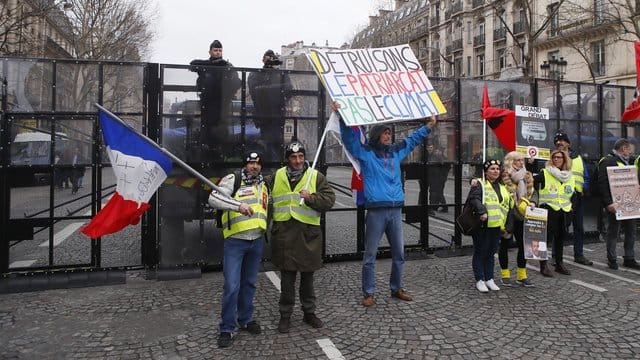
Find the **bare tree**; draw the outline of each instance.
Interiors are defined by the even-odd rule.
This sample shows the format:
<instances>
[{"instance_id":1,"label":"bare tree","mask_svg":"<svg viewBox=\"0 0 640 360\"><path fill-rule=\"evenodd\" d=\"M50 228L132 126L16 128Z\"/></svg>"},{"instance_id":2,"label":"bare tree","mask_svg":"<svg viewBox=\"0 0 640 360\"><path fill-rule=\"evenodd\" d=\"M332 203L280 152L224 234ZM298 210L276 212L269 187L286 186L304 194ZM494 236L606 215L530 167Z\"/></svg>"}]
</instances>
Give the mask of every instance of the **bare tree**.
<instances>
[{"instance_id":1,"label":"bare tree","mask_svg":"<svg viewBox=\"0 0 640 360\"><path fill-rule=\"evenodd\" d=\"M22 1L14 0L0 0L0 54L22 56L37 56L41 46L41 42L37 35L36 28L45 20L48 15L61 12L53 1L33 0L26 0Z\"/></svg>"},{"instance_id":2,"label":"bare tree","mask_svg":"<svg viewBox=\"0 0 640 360\"><path fill-rule=\"evenodd\" d=\"M521 17L518 22L514 20L513 25L508 24L504 16L496 16L504 27L506 31L513 40L515 45L523 51L523 75L525 79L530 79L535 72L533 68L534 64L534 48L533 44L551 27L552 21L557 15L566 0L560 0L549 6L544 14L538 13L534 7L536 2L525 0L515 0L512 6L512 12L520 11ZM489 5L495 10L497 15L505 13L504 5L506 0L494 0ZM520 60L515 57L516 53L511 51L514 62L519 64ZM518 23L523 28L515 28Z\"/></svg>"}]
</instances>

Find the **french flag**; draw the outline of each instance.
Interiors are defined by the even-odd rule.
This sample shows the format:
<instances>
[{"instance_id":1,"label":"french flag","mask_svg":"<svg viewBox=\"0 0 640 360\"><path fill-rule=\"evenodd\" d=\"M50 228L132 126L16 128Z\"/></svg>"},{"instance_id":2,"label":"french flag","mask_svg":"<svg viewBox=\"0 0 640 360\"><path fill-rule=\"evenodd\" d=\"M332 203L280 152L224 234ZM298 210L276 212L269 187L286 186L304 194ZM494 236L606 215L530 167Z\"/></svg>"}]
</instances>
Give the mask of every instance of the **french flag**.
<instances>
[{"instance_id":1,"label":"french flag","mask_svg":"<svg viewBox=\"0 0 640 360\"><path fill-rule=\"evenodd\" d=\"M333 112L332 113L326 125L326 130L334 133L336 140L342 144L343 150L348 159L352 164L353 167L351 183L352 196L356 205L364 205L364 187L360 164L358 160L345 148L340 139L340 128L339 119L337 113ZM360 126L352 126L352 135L362 143L366 143L366 135L364 129Z\"/></svg>"},{"instance_id":2,"label":"french flag","mask_svg":"<svg viewBox=\"0 0 640 360\"><path fill-rule=\"evenodd\" d=\"M159 149L146 141L133 129L115 119L114 115L100 110L99 118L109 158L117 180L115 193L105 206L95 216L88 225L83 228L81 232L93 239L119 231L129 225L134 225L138 223L142 214L151 206L147 203L170 173L172 169L171 159Z\"/></svg>"}]
</instances>

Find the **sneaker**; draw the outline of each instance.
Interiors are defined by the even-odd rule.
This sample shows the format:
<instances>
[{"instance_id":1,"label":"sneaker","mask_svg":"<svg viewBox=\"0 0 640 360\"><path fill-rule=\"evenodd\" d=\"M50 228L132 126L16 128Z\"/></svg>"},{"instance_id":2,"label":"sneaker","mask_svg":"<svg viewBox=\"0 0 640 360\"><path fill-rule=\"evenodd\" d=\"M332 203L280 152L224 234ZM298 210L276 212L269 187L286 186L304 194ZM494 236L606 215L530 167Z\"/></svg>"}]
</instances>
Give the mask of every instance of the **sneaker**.
<instances>
[{"instance_id":1,"label":"sneaker","mask_svg":"<svg viewBox=\"0 0 640 360\"><path fill-rule=\"evenodd\" d=\"M486 281L485 284L487 288L493 291L499 291L500 289L495 283L493 279Z\"/></svg>"},{"instance_id":2,"label":"sneaker","mask_svg":"<svg viewBox=\"0 0 640 360\"><path fill-rule=\"evenodd\" d=\"M500 281L503 286L509 287L513 286L513 283L511 279L509 278L501 278ZM516 282L517 284L517 281Z\"/></svg>"},{"instance_id":3,"label":"sneaker","mask_svg":"<svg viewBox=\"0 0 640 360\"><path fill-rule=\"evenodd\" d=\"M640 264L633 259L629 260L624 260L623 262L623 266L629 268L633 269L640 270Z\"/></svg>"},{"instance_id":4,"label":"sneaker","mask_svg":"<svg viewBox=\"0 0 640 360\"><path fill-rule=\"evenodd\" d=\"M375 304L374 296L371 294L366 294L363 298L361 302L363 306L368 307L369 307Z\"/></svg>"},{"instance_id":5,"label":"sneaker","mask_svg":"<svg viewBox=\"0 0 640 360\"><path fill-rule=\"evenodd\" d=\"M580 264L589 266L593 265L593 262L585 257L586 256L576 256L578 257L574 257L574 262Z\"/></svg>"},{"instance_id":6,"label":"sneaker","mask_svg":"<svg viewBox=\"0 0 640 360\"><path fill-rule=\"evenodd\" d=\"M486 285L484 281L482 280L480 280L476 282L476 286L477 290L481 292L481 293L485 293L489 292L489 290Z\"/></svg>"},{"instance_id":7,"label":"sneaker","mask_svg":"<svg viewBox=\"0 0 640 360\"><path fill-rule=\"evenodd\" d=\"M401 300L408 301L412 301L413 299L411 295L405 290L403 289L399 289L398 291L392 292L391 296L397 298Z\"/></svg>"},{"instance_id":8,"label":"sneaker","mask_svg":"<svg viewBox=\"0 0 640 360\"><path fill-rule=\"evenodd\" d=\"M226 348L230 346L232 341L232 333L230 332L221 332L218 337L217 342L219 348Z\"/></svg>"},{"instance_id":9,"label":"sneaker","mask_svg":"<svg viewBox=\"0 0 640 360\"><path fill-rule=\"evenodd\" d=\"M254 320L253 320L243 326L240 326L240 330L250 332L248 333L252 334L256 335L261 333L261 326Z\"/></svg>"},{"instance_id":10,"label":"sneaker","mask_svg":"<svg viewBox=\"0 0 640 360\"><path fill-rule=\"evenodd\" d=\"M619 268L616 260L608 260L608 266L609 268L614 270L618 270L618 268Z\"/></svg>"},{"instance_id":11,"label":"sneaker","mask_svg":"<svg viewBox=\"0 0 640 360\"><path fill-rule=\"evenodd\" d=\"M278 328L277 328L280 333L289 333L290 327L290 318L288 317L281 317L279 321Z\"/></svg>"},{"instance_id":12,"label":"sneaker","mask_svg":"<svg viewBox=\"0 0 640 360\"><path fill-rule=\"evenodd\" d=\"M535 287L535 285L527 278L525 278L521 280L516 280L515 283L524 287Z\"/></svg>"},{"instance_id":13,"label":"sneaker","mask_svg":"<svg viewBox=\"0 0 640 360\"><path fill-rule=\"evenodd\" d=\"M313 313L305 313L302 321L310 325L314 328L322 328L323 326L323 322Z\"/></svg>"}]
</instances>

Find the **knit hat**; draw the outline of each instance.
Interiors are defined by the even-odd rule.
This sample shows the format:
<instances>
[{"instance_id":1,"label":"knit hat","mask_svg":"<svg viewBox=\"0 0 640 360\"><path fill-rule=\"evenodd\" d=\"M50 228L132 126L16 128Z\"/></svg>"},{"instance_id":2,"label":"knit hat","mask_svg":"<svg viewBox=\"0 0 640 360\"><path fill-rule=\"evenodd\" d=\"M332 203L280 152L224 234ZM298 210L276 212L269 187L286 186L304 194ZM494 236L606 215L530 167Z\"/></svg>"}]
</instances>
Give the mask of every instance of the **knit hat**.
<instances>
[{"instance_id":1,"label":"knit hat","mask_svg":"<svg viewBox=\"0 0 640 360\"><path fill-rule=\"evenodd\" d=\"M490 160L486 160L483 165L484 171L487 171L490 166L494 165L498 165L499 167L502 165L500 160L494 159L488 159Z\"/></svg>"},{"instance_id":2,"label":"knit hat","mask_svg":"<svg viewBox=\"0 0 640 360\"><path fill-rule=\"evenodd\" d=\"M287 158L292 154L300 152L300 153L305 154L305 149L303 145L301 143L297 142L292 142L286 147L285 154L285 158Z\"/></svg>"},{"instance_id":3,"label":"knit hat","mask_svg":"<svg viewBox=\"0 0 640 360\"><path fill-rule=\"evenodd\" d=\"M211 43L210 48L210 50L214 48L221 48L223 47L220 41L219 40L215 40Z\"/></svg>"},{"instance_id":4,"label":"knit hat","mask_svg":"<svg viewBox=\"0 0 640 360\"><path fill-rule=\"evenodd\" d=\"M276 57L275 53L274 52L274 51L269 49L269 50L266 51L263 56L268 56L274 58L272 57Z\"/></svg>"},{"instance_id":5,"label":"knit hat","mask_svg":"<svg viewBox=\"0 0 640 360\"><path fill-rule=\"evenodd\" d=\"M250 152L246 154L243 160L243 166L250 162L256 162L260 164L261 164L261 157L259 153L254 151L255 152Z\"/></svg>"},{"instance_id":6,"label":"knit hat","mask_svg":"<svg viewBox=\"0 0 640 360\"><path fill-rule=\"evenodd\" d=\"M375 143L379 142L379 139L382 134L387 130L391 130L391 127L387 125L383 124L375 124L369 131L369 142L371 143Z\"/></svg>"},{"instance_id":7,"label":"knit hat","mask_svg":"<svg viewBox=\"0 0 640 360\"><path fill-rule=\"evenodd\" d=\"M557 141L562 140L570 144L570 141L568 135L562 130L558 130L554 136L554 145Z\"/></svg>"}]
</instances>

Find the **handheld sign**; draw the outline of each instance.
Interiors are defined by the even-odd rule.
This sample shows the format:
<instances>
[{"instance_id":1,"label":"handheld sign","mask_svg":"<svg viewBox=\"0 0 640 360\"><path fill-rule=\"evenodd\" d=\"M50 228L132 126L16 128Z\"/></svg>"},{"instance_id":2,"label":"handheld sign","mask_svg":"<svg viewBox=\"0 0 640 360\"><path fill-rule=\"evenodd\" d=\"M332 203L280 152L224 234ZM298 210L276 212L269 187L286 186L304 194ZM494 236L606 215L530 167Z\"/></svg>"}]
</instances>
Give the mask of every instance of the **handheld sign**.
<instances>
[{"instance_id":1,"label":"handheld sign","mask_svg":"<svg viewBox=\"0 0 640 360\"><path fill-rule=\"evenodd\" d=\"M516 142L516 151L520 152L526 157L537 159L549 159L551 150L549 146L549 140L551 135L547 130L547 125L549 118L549 110L545 108L522 105L515 105L516 119L516 127L517 131Z\"/></svg>"},{"instance_id":2,"label":"handheld sign","mask_svg":"<svg viewBox=\"0 0 640 360\"><path fill-rule=\"evenodd\" d=\"M640 218L640 193L638 187L637 169L632 165L627 166L610 166L606 168L608 177L610 190L613 202L616 206L616 220L623 220L636 218Z\"/></svg>"},{"instance_id":3,"label":"handheld sign","mask_svg":"<svg viewBox=\"0 0 640 360\"><path fill-rule=\"evenodd\" d=\"M345 124L349 126L363 125L416 119L446 113L444 105L421 67L409 45L399 45L385 48L336 50L318 49L311 49L307 55L317 74L333 100L341 104L339 111Z\"/></svg>"},{"instance_id":4,"label":"handheld sign","mask_svg":"<svg viewBox=\"0 0 640 360\"><path fill-rule=\"evenodd\" d=\"M547 245L547 227L548 211L543 208L535 208L527 207L526 209L523 230L523 237L524 255L525 259L547 260L548 256Z\"/></svg>"}]
</instances>

